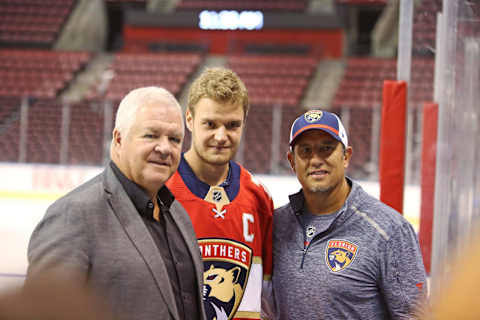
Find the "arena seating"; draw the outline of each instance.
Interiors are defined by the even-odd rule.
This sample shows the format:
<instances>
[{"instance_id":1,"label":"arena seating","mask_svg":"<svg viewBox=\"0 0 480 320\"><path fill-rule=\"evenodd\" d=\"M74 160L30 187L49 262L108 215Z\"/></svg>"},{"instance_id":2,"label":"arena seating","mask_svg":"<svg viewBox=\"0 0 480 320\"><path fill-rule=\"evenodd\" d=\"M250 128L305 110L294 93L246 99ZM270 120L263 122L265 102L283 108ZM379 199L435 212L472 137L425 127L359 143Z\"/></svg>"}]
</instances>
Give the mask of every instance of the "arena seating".
<instances>
[{"instance_id":1,"label":"arena seating","mask_svg":"<svg viewBox=\"0 0 480 320\"><path fill-rule=\"evenodd\" d=\"M434 59L429 57L414 57L412 61L411 79L411 83L409 97L409 102L412 107L417 108L422 108L424 103L433 101L433 94L434 72Z\"/></svg>"},{"instance_id":2,"label":"arena seating","mask_svg":"<svg viewBox=\"0 0 480 320\"><path fill-rule=\"evenodd\" d=\"M249 113L243 140L245 147L244 146L243 160L242 164L248 168L252 172L259 174L266 174L271 173L272 148L271 145L274 134L272 131L272 124L274 120L273 114L274 110L273 106L259 105L251 105ZM298 107L287 107L279 108L281 116L281 126L279 139L280 145L277 151L279 152L279 161L274 164L276 168L277 174L290 174L291 170L286 157L286 153L289 148L288 142L291 123L305 110Z\"/></svg>"},{"instance_id":3,"label":"arena seating","mask_svg":"<svg viewBox=\"0 0 480 320\"><path fill-rule=\"evenodd\" d=\"M103 160L104 132L104 118L103 109L96 104L81 102L72 105L70 113L71 117L70 124L68 158L68 164L77 165L101 165Z\"/></svg>"},{"instance_id":4,"label":"arena seating","mask_svg":"<svg viewBox=\"0 0 480 320\"><path fill-rule=\"evenodd\" d=\"M350 58L347 61L343 78L338 89L334 99L333 106L337 107L370 108L381 105L383 80L388 79L392 80L396 78L396 61L393 59L371 58Z\"/></svg>"},{"instance_id":5,"label":"arena seating","mask_svg":"<svg viewBox=\"0 0 480 320\"><path fill-rule=\"evenodd\" d=\"M61 116L62 118L61 106L53 100L43 100L31 103L29 110L27 135L26 156L26 162L45 163L59 163L60 147L61 136L60 132ZM19 153L20 121L19 116L13 121L0 134L1 137L0 142L0 161L7 161L14 162L18 161Z\"/></svg>"},{"instance_id":6,"label":"arena seating","mask_svg":"<svg viewBox=\"0 0 480 320\"><path fill-rule=\"evenodd\" d=\"M137 5L137 4L141 5L145 5L147 1L148 0L105 0L107 4L108 5L112 4L117 5L132 4Z\"/></svg>"},{"instance_id":7,"label":"arena seating","mask_svg":"<svg viewBox=\"0 0 480 320\"><path fill-rule=\"evenodd\" d=\"M3 81L0 91L0 97L20 97L24 96L42 98L54 98L66 87L73 78L76 72L83 68L90 58L90 53L84 52L68 52L37 50L3 49L0 52L0 77Z\"/></svg>"},{"instance_id":8,"label":"arena seating","mask_svg":"<svg viewBox=\"0 0 480 320\"><path fill-rule=\"evenodd\" d=\"M26 153L25 162L33 163L59 164L60 160L62 133L62 106L58 101L50 99L43 99L30 102L28 113L28 121ZM98 165L102 164L103 140L103 113L93 109L90 104L78 103L70 106L70 130L68 134L68 150L66 162L70 164L81 165ZM0 161L17 162L19 157L20 115L18 111L16 116L4 127L0 126ZM3 110L4 101L0 100Z\"/></svg>"},{"instance_id":9,"label":"arena seating","mask_svg":"<svg viewBox=\"0 0 480 320\"><path fill-rule=\"evenodd\" d=\"M415 8L413 30L413 53L417 55L428 55L432 56L435 48L436 24L437 13L442 10L442 0L422 0Z\"/></svg>"},{"instance_id":10,"label":"arena seating","mask_svg":"<svg viewBox=\"0 0 480 320\"><path fill-rule=\"evenodd\" d=\"M18 141L21 98L25 96L33 98L29 110L29 123L26 162L60 163L62 108L59 96L75 76L90 61L90 54L83 52L65 52L34 50L22 50L17 47L52 46L77 1L73 0L6 0L0 2L0 44L12 45L18 49L0 49L0 78L4 84L0 89L0 161L17 161L19 153ZM283 173L291 173L284 154L288 149L288 135L290 123L303 111L300 105L318 61L309 55L310 47L287 47L281 55L277 48L262 43L263 47L256 45L246 46L244 54L226 56L226 66L237 72L247 85L251 105L244 140L243 164L255 173L270 173L272 155L271 148L272 138L277 138L272 131L275 109L281 116L280 147L280 162L274 165ZM163 86L178 96L203 60L208 44L194 46L187 43L172 44L159 41L142 48L143 52L128 52L114 53L114 60L110 67L114 76L105 91L97 92L98 84L93 86L87 100L71 105L69 141L66 161L70 164L101 165L103 154L104 102L110 102L115 113L118 102L127 92L136 87L152 85ZM350 111L350 130L357 133L349 137L356 151L351 170L361 172L369 161L373 112L381 106L383 79L396 79L396 61L392 59L364 58L349 58L344 76L333 102L332 110L340 114L347 107ZM420 107L423 102L431 100L433 77L433 61L430 57L418 58L419 48L433 48L436 14L441 7L441 0L423 0L415 12L414 36L415 40L412 82L409 91L411 106ZM308 0L179 0L176 10L221 10L225 9L306 12ZM106 6L121 8L145 6L147 0L105 0ZM352 5L385 5L387 1L353 0L337 0L337 4ZM190 138L187 133L183 150L189 146Z\"/></svg>"},{"instance_id":11,"label":"arena seating","mask_svg":"<svg viewBox=\"0 0 480 320\"><path fill-rule=\"evenodd\" d=\"M109 86L106 90L105 96L99 96L97 92L92 92L89 98L100 100L120 101L126 93L137 87L154 85L164 87L175 95L178 95L192 73L196 70L202 59L202 55L197 53L150 53L144 54L122 53L117 53L111 66L114 76Z\"/></svg>"},{"instance_id":12,"label":"arena seating","mask_svg":"<svg viewBox=\"0 0 480 320\"><path fill-rule=\"evenodd\" d=\"M275 11L295 11L304 12L308 5L308 0L181 0L177 5L176 10L199 10L197 11L205 10L252 10Z\"/></svg>"},{"instance_id":13,"label":"arena seating","mask_svg":"<svg viewBox=\"0 0 480 320\"><path fill-rule=\"evenodd\" d=\"M380 110L382 103L383 80L396 80L396 59L370 58L364 57L362 58L351 58L347 60L344 75L334 98L332 105L335 113L341 114L343 109L348 109L350 113L349 131L356 133L350 136L350 141L355 151L355 156L352 160L351 171L360 174L365 170L364 166L371 160L370 156L371 136L380 134L371 131L374 109ZM432 100L433 88L433 75L434 59L427 57L416 57L412 60L411 81L409 88L409 106L413 108L421 108L424 103Z\"/></svg>"},{"instance_id":14,"label":"arena seating","mask_svg":"<svg viewBox=\"0 0 480 320\"><path fill-rule=\"evenodd\" d=\"M19 98L15 97L0 97L0 126L5 125L6 125L6 121L8 121L20 108L20 104L21 102Z\"/></svg>"},{"instance_id":15,"label":"arena seating","mask_svg":"<svg viewBox=\"0 0 480 320\"><path fill-rule=\"evenodd\" d=\"M273 111L277 106L281 111L282 123L282 133L289 132L289 124L301 113L300 104L316 66L317 62L313 57L298 55L294 56L276 55L236 55L227 57L227 66L236 72L242 79L248 88L251 107L249 114L245 135L244 165L256 173L270 173ZM280 140L281 145L279 169L289 170L284 155L288 148L288 138L285 134Z\"/></svg>"},{"instance_id":16,"label":"arena seating","mask_svg":"<svg viewBox=\"0 0 480 320\"><path fill-rule=\"evenodd\" d=\"M9 130L10 127L15 125L16 121L20 115L20 109L21 99L14 97L0 97L0 161L5 161L14 162L18 160L18 143L19 131Z\"/></svg>"},{"instance_id":17,"label":"arena seating","mask_svg":"<svg viewBox=\"0 0 480 320\"><path fill-rule=\"evenodd\" d=\"M243 80L247 86L252 104L272 106L276 104L291 106L298 106L302 98L311 76L315 69L317 61L313 58L305 56L254 55L236 55L227 57L227 66L236 72Z\"/></svg>"},{"instance_id":18,"label":"arena seating","mask_svg":"<svg viewBox=\"0 0 480 320\"><path fill-rule=\"evenodd\" d=\"M364 5L368 6L377 5L383 5L387 4L387 0L336 0L336 2L340 4L357 5Z\"/></svg>"},{"instance_id":19,"label":"arena seating","mask_svg":"<svg viewBox=\"0 0 480 320\"><path fill-rule=\"evenodd\" d=\"M37 163L60 163L61 131L62 107L57 101L42 100L33 104L29 110L27 144L27 151L26 162Z\"/></svg>"},{"instance_id":20,"label":"arena seating","mask_svg":"<svg viewBox=\"0 0 480 320\"><path fill-rule=\"evenodd\" d=\"M60 130L61 118L61 110L59 105L56 101L60 93L66 88L77 72L83 68L90 59L91 54L86 52L67 52L32 49L1 49L0 54L0 79L2 79L2 87L0 87L0 137L2 142L0 146L0 161L17 161L19 156L18 143L19 145L20 115L21 98L29 97L29 114L26 162L59 163Z\"/></svg>"},{"instance_id":21,"label":"arena seating","mask_svg":"<svg viewBox=\"0 0 480 320\"><path fill-rule=\"evenodd\" d=\"M16 45L24 47L40 47L51 48L62 28L76 4L76 0L4 0L0 2L0 35L0 44L7 45Z\"/></svg>"},{"instance_id":22,"label":"arena seating","mask_svg":"<svg viewBox=\"0 0 480 320\"><path fill-rule=\"evenodd\" d=\"M19 159L19 122L20 121L16 120L9 126L0 130L0 162L17 162Z\"/></svg>"}]
</instances>

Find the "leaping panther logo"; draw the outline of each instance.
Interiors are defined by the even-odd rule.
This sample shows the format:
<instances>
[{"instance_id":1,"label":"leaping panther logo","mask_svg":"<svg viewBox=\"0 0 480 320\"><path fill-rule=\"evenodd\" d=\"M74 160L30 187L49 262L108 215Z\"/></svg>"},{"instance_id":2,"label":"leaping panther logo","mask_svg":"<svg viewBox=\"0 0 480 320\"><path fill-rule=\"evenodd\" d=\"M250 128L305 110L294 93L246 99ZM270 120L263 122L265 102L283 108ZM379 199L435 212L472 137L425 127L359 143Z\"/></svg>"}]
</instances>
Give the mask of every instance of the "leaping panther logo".
<instances>
[{"instance_id":1,"label":"leaping panther logo","mask_svg":"<svg viewBox=\"0 0 480 320\"><path fill-rule=\"evenodd\" d=\"M231 240L206 238L208 239L199 239L200 250L202 254L204 265L204 275L203 298L207 319L212 320L229 320L233 318L241 302L248 279L252 257L252 252L250 248L241 243Z\"/></svg>"},{"instance_id":2,"label":"leaping panther logo","mask_svg":"<svg viewBox=\"0 0 480 320\"><path fill-rule=\"evenodd\" d=\"M331 271L336 272L343 270L351 265L358 251L358 246L350 241L342 240L329 240L326 249L326 262Z\"/></svg>"},{"instance_id":3,"label":"leaping panther logo","mask_svg":"<svg viewBox=\"0 0 480 320\"><path fill-rule=\"evenodd\" d=\"M228 270L216 267L212 264L208 270L204 272L204 286L203 291L204 300L208 301L215 314L216 315L210 319L221 320L219 319L225 320L229 319L228 315L232 314L232 311L237 309L243 295L243 289L238 282L242 270L238 267L234 267ZM213 312L206 312L211 314Z\"/></svg>"}]
</instances>

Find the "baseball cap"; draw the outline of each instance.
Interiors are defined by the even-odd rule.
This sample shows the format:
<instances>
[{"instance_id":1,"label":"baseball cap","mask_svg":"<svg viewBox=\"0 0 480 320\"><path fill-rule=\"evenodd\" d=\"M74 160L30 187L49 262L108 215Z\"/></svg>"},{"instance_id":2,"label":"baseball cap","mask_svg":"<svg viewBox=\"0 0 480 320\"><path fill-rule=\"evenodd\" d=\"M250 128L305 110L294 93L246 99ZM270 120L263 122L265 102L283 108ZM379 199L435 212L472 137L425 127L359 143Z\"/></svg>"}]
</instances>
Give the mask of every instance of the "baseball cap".
<instances>
[{"instance_id":1,"label":"baseball cap","mask_svg":"<svg viewBox=\"0 0 480 320\"><path fill-rule=\"evenodd\" d=\"M322 130L328 133L337 140L340 141L346 148L348 145L348 138L344 127L340 119L336 114L321 110L315 109L317 110L310 110L297 118L294 122L291 128L289 143L292 148L296 138L306 131L311 130Z\"/></svg>"}]
</instances>

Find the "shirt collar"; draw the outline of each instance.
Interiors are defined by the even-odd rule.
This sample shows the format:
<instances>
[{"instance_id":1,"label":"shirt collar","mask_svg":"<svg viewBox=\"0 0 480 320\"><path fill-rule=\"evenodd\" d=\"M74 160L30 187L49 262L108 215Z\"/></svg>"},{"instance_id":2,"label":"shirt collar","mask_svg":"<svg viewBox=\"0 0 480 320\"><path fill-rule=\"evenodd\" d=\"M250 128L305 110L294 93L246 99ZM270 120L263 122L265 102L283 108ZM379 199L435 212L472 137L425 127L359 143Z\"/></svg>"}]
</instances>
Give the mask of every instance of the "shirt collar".
<instances>
[{"instance_id":1,"label":"shirt collar","mask_svg":"<svg viewBox=\"0 0 480 320\"><path fill-rule=\"evenodd\" d=\"M190 191L198 197L204 199L210 190L210 186L197 178L184 156L184 153L182 153L178 171L180 175ZM233 161L229 160L229 170L226 178L219 186L224 188L231 202L236 197L239 191L239 185L241 169L239 165Z\"/></svg>"},{"instance_id":2,"label":"shirt collar","mask_svg":"<svg viewBox=\"0 0 480 320\"><path fill-rule=\"evenodd\" d=\"M289 194L289 198L291 206L293 209L296 216L300 216L303 212L304 208L304 200L303 189L300 190L300 191L294 194L290 195Z\"/></svg>"},{"instance_id":3,"label":"shirt collar","mask_svg":"<svg viewBox=\"0 0 480 320\"><path fill-rule=\"evenodd\" d=\"M113 161L110 161L110 165L113 171L132 202L140 215L149 217L153 217L153 210L154 206L150 198L145 190L137 184L126 177L117 166ZM165 206L169 209L174 200L174 196L167 187L163 186L158 190L157 196L157 201Z\"/></svg>"}]
</instances>

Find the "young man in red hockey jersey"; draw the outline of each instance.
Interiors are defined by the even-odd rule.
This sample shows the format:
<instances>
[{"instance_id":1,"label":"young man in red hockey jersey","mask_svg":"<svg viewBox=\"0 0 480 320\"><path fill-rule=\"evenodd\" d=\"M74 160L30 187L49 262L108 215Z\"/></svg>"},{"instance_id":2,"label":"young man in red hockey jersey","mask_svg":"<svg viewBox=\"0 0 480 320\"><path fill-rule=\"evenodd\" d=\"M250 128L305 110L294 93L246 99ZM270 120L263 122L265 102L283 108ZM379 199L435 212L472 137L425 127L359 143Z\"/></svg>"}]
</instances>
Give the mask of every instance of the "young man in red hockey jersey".
<instances>
[{"instance_id":1,"label":"young man in red hockey jersey","mask_svg":"<svg viewBox=\"0 0 480 320\"><path fill-rule=\"evenodd\" d=\"M186 114L186 124L192 135L190 150L183 154L178 170L167 183L169 189L190 215L198 240L204 263L204 289L203 296L208 319L260 319L262 286L268 291L271 285L270 281L272 262L271 236L273 205L271 197L260 183L244 168L233 160L239 145L244 127L249 106L247 91L242 81L233 71L223 68L208 68L193 83L190 89Z\"/></svg>"}]
</instances>

